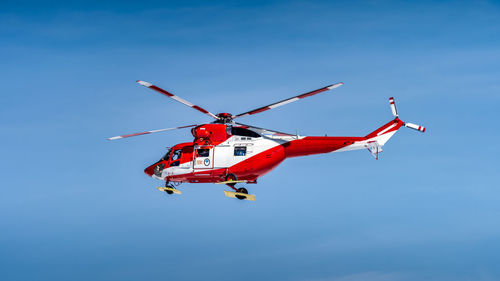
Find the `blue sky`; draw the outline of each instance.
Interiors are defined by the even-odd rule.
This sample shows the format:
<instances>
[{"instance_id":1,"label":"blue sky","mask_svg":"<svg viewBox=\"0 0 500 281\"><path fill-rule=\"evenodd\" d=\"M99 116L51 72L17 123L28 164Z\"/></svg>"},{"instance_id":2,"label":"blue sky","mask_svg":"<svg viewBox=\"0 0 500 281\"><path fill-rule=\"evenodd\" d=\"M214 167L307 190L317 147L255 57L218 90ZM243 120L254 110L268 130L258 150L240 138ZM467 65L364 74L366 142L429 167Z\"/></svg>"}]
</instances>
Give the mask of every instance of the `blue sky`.
<instances>
[{"instance_id":1,"label":"blue sky","mask_svg":"<svg viewBox=\"0 0 500 281\"><path fill-rule=\"evenodd\" d=\"M498 134L500 95L500 4L495 1L342 1L242 1L142 2L58 1L32 2L6 1L0 7L1 125L0 254L0 279L6 280L264 280L333 281L500 280L497 261L500 257ZM289 159L249 189L257 196L257 202L242 202L224 197L221 186L207 184L181 185L183 195L167 198L155 189L160 183L144 175L142 170L161 156L167 146L192 139L187 129L108 143L105 138L119 134L210 121L204 116L135 84L136 79L151 81L214 112L238 113L335 82L346 82L342 88L240 121L304 135L364 135L391 119L387 98L394 95L402 120L427 126L426 134L404 129L386 144L378 162L364 151Z\"/></svg>"}]
</instances>

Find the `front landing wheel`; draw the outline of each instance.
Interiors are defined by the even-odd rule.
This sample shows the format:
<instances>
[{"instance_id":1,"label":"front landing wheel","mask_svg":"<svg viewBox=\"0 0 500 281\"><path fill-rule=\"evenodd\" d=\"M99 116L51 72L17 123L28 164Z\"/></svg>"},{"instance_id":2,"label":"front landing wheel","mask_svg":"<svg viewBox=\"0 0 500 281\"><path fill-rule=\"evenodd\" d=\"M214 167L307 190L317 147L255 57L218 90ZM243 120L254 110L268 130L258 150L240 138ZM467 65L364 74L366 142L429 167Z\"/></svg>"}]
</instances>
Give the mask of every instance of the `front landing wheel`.
<instances>
[{"instance_id":1,"label":"front landing wheel","mask_svg":"<svg viewBox=\"0 0 500 281\"><path fill-rule=\"evenodd\" d=\"M236 192L246 194L248 194L248 192L246 188L238 188ZM239 195L235 195L235 197L241 200L245 199L247 197Z\"/></svg>"}]
</instances>

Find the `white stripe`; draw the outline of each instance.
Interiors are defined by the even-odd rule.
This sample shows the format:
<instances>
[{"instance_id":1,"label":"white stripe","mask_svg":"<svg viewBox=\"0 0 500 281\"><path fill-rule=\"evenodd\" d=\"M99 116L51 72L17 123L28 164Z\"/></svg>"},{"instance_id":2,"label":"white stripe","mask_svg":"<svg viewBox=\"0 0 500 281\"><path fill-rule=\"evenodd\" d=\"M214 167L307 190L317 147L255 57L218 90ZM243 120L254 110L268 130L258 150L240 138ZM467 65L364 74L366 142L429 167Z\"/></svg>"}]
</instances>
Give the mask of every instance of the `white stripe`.
<instances>
[{"instance_id":1,"label":"white stripe","mask_svg":"<svg viewBox=\"0 0 500 281\"><path fill-rule=\"evenodd\" d=\"M341 82L339 83L337 83L332 85L326 88L330 89L328 90L336 88L343 85L345 83Z\"/></svg>"},{"instance_id":2,"label":"white stripe","mask_svg":"<svg viewBox=\"0 0 500 281\"><path fill-rule=\"evenodd\" d=\"M142 85L148 87L154 86L151 84L151 83L139 80L137 82Z\"/></svg>"},{"instance_id":3,"label":"white stripe","mask_svg":"<svg viewBox=\"0 0 500 281\"><path fill-rule=\"evenodd\" d=\"M195 105L177 96L173 95L172 97L171 95L171 98L177 101L192 107Z\"/></svg>"},{"instance_id":4,"label":"white stripe","mask_svg":"<svg viewBox=\"0 0 500 281\"><path fill-rule=\"evenodd\" d=\"M377 136L378 136L385 133L386 132L394 127L396 125L395 123L393 124L387 128L377 134Z\"/></svg>"},{"instance_id":5,"label":"white stripe","mask_svg":"<svg viewBox=\"0 0 500 281\"><path fill-rule=\"evenodd\" d=\"M154 133L159 132L166 131L174 129L177 129L175 128L168 128L166 129L160 129L156 130L148 131L150 133Z\"/></svg>"},{"instance_id":6,"label":"white stripe","mask_svg":"<svg viewBox=\"0 0 500 281\"><path fill-rule=\"evenodd\" d=\"M270 105L269 108L272 109L280 106L285 105L292 102L299 100L300 99L296 97L294 98L280 102L273 105Z\"/></svg>"}]
</instances>

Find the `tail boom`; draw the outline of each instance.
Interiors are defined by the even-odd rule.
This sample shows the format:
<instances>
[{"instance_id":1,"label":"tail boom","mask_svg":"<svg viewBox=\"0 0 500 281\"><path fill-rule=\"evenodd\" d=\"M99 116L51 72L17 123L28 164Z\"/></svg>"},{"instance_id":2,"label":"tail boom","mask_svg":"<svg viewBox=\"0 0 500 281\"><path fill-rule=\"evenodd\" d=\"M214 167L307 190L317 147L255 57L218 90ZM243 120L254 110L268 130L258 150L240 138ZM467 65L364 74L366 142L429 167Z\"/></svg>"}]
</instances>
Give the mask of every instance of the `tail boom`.
<instances>
[{"instance_id":1,"label":"tail boom","mask_svg":"<svg viewBox=\"0 0 500 281\"><path fill-rule=\"evenodd\" d=\"M330 137L308 136L294 140L284 144L286 157L288 158L302 156L326 153L346 151L363 149L367 149L372 143L376 142L379 146L383 146L404 124L399 118L396 118L364 137Z\"/></svg>"},{"instance_id":2,"label":"tail boom","mask_svg":"<svg viewBox=\"0 0 500 281\"><path fill-rule=\"evenodd\" d=\"M378 160L378 153L382 151L382 147L400 128L404 126L421 132L425 132L425 127L410 123L406 123L400 120L393 96L389 100L392 113L395 118L389 122L364 137L314 137L308 136L295 139L283 144L285 148L286 158L325 153L346 151L364 149L368 149Z\"/></svg>"},{"instance_id":3,"label":"tail boom","mask_svg":"<svg viewBox=\"0 0 500 281\"><path fill-rule=\"evenodd\" d=\"M366 139L363 137L327 137L311 136L307 136L302 138L291 141L283 144L285 148L285 154L287 158L295 157L318 154L327 153L333 152L346 147L353 144L357 142L363 141Z\"/></svg>"}]
</instances>

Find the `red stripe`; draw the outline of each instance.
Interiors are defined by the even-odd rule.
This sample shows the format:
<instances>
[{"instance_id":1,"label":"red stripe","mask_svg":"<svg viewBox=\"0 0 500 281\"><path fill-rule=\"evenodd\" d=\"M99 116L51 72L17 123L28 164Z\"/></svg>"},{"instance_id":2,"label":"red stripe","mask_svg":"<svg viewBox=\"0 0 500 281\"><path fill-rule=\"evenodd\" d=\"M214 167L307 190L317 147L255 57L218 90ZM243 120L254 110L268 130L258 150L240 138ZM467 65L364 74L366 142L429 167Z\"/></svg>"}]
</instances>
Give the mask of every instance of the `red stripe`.
<instances>
[{"instance_id":1,"label":"red stripe","mask_svg":"<svg viewBox=\"0 0 500 281\"><path fill-rule=\"evenodd\" d=\"M313 137L309 136L302 139L295 140L282 144L285 148L286 156L287 158L294 157L324 153L328 153L342 148L352 144L357 141L362 141L367 139L363 137Z\"/></svg>"},{"instance_id":2,"label":"red stripe","mask_svg":"<svg viewBox=\"0 0 500 281\"><path fill-rule=\"evenodd\" d=\"M130 134L121 136L119 136L123 138L135 136L147 134L150 134L150 132L140 132L142 133L138 133Z\"/></svg>"},{"instance_id":3,"label":"red stripe","mask_svg":"<svg viewBox=\"0 0 500 281\"><path fill-rule=\"evenodd\" d=\"M157 91L170 97L174 96L174 95L164 90L153 85L150 87L148 88L150 88Z\"/></svg>"},{"instance_id":4,"label":"red stripe","mask_svg":"<svg viewBox=\"0 0 500 281\"><path fill-rule=\"evenodd\" d=\"M176 129L186 128L191 127L198 126L196 125L189 125L185 126L177 127Z\"/></svg>"},{"instance_id":5,"label":"red stripe","mask_svg":"<svg viewBox=\"0 0 500 281\"><path fill-rule=\"evenodd\" d=\"M195 109L196 109L206 114L209 113L208 111L196 105L191 106Z\"/></svg>"},{"instance_id":6,"label":"red stripe","mask_svg":"<svg viewBox=\"0 0 500 281\"><path fill-rule=\"evenodd\" d=\"M269 106L265 106L265 107L260 108L256 110L249 112L247 113L251 115L258 113L271 109Z\"/></svg>"},{"instance_id":7,"label":"red stripe","mask_svg":"<svg viewBox=\"0 0 500 281\"><path fill-rule=\"evenodd\" d=\"M393 120L382 126L376 130L364 137L368 139L369 139L377 136L378 134L379 133L384 130L396 123L396 126L383 133L386 134L393 131L399 130L400 127L403 126L404 122L403 122L397 118Z\"/></svg>"},{"instance_id":8,"label":"red stripe","mask_svg":"<svg viewBox=\"0 0 500 281\"><path fill-rule=\"evenodd\" d=\"M324 88L318 89L298 96L296 96L300 99L310 96L314 95L321 92L328 90L328 88L326 87Z\"/></svg>"}]
</instances>

